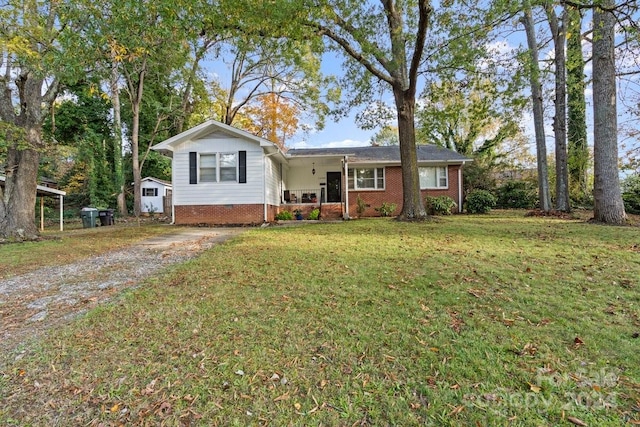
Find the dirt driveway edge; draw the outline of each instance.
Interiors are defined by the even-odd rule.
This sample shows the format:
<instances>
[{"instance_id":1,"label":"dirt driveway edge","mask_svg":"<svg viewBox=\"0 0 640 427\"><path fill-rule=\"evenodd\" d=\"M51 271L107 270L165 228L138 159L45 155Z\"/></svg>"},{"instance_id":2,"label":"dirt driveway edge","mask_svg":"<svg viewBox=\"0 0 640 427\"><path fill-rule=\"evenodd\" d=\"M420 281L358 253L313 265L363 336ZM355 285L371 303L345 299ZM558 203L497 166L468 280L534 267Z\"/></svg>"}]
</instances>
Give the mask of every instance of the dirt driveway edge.
<instances>
[{"instance_id":1,"label":"dirt driveway edge","mask_svg":"<svg viewBox=\"0 0 640 427\"><path fill-rule=\"evenodd\" d=\"M64 265L46 267L0 281L0 351L11 352L27 342L43 334L52 327L67 322L92 308L113 298L124 290L138 286L144 281L171 265L193 258L209 248L241 234L246 228L203 228L181 227L174 232L151 238L117 251L112 251Z\"/></svg>"}]
</instances>

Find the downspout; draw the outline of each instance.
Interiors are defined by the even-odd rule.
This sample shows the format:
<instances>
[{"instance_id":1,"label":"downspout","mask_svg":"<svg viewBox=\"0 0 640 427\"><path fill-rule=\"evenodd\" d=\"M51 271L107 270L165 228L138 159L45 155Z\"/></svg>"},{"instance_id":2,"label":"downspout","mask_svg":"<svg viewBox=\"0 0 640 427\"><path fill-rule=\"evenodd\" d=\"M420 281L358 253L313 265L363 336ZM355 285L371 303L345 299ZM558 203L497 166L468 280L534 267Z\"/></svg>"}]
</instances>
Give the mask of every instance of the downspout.
<instances>
[{"instance_id":1,"label":"downspout","mask_svg":"<svg viewBox=\"0 0 640 427\"><path fill-rule=\"evenodd\" d=\"M176 182L175 177L175 167L173 167L174 160L172 156L172 177L171 196L172 196L171 201L171 221L170 225L174 225L175 223L175 192L172 184ZM166 186L165 188L165 193L166 191Z\"/></svg>"},{"instance_id":2,"label":"downspout","mask_svg":"<svg viewBox=\"0 0 640 427\"><path fill-rule=\"evenodd\" d=\"M263 223L268 223L267 219L268 213L266 193L267 187L266 170L266 166L267 158L279 153L280 152L279 148L276 152L269 154L264 155L263 160L263 207L264 211L263 213L264 217L263 219Z\"/></svg>"},{"instance_id":3,"label":"downspout","mask_svg":"<svg viewBox=\"0 0 640 427\"><path fill-rule=\"evenodd\" d=\"M349 179L348 174L348 156L344 156L344 176L345 198L345 213L343 217L343 219L349 219L349 192L348 183Z\"/></svg>"},{"instance_id":4,"label":"downspout","mask_svg":"<svg viewBox=\"0 0 640 427\"><path fill-rule=\"evenodd\" d=\"M464 160L458 170L458 187L459 203L458 201L459 212L457 213L462 213L463 211L463 194L462 187L463 189L462 176L462 167L464 166L465 162Z\"/></svg>"}]
</instances>

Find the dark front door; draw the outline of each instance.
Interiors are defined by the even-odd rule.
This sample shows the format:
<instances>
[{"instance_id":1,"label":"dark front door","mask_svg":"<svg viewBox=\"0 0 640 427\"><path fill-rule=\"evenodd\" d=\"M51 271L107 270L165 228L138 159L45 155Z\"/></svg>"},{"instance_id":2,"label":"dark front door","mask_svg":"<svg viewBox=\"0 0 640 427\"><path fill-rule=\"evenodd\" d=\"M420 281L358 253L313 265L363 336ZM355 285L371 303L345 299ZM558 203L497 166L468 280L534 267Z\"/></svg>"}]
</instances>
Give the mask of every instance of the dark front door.
<instances>
[{"instance_id":1,"label":"dark front door","mask_svg":"<svg viewBox=\"0 0 640 427\"><path fill-rule=\"evenodd\" d=\"M328 203L341 201L341 172L327 172L327 201Z\"/></svg>"}]
</instances>

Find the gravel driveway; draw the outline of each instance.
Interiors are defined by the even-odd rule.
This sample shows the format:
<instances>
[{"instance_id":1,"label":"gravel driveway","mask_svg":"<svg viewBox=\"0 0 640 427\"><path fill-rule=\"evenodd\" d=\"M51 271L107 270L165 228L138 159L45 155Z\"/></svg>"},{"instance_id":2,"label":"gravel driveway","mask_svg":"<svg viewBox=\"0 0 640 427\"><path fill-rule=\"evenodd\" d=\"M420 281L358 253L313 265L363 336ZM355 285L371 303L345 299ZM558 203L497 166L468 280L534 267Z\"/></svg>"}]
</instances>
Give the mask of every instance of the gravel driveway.
<instances>
[{"instance_id":1,"label":"gravel driveway","mask_svg":"<svg viewBox=\"0 0 640 427\"><path fill-rule=\"evenodd\" d=\"M61 324L111 298L125 289L135 287L146 279L170 265L190 259L215 244L237 235L245 229L238 228L177 228L176 232L156 237L131 246L125 249L87 258L67 265L45 267L26 274L0 281L0 351L11 351L22 343L46 332L49 328Z\"/></svg>"}]
</instances>

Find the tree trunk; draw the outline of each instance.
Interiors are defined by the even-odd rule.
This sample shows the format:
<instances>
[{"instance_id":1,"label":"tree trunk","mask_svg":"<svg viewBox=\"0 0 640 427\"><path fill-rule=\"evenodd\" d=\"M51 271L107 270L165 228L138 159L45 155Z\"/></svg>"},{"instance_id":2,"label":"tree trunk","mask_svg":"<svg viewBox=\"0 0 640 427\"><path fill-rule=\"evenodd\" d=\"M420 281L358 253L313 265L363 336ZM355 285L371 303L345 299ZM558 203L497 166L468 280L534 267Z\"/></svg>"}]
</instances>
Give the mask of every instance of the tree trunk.
<instances>
[{"instance_id":1,"label":"tree trunk","mask_svg":"<svg viewBox=\"0 0 640 427\"><path fill-rule=\"evenodd\" d=\"M43 95L44 79L25 67L16 78L15 83L20 104L16 107L13 103L14 97L12 89L7 85L9 78L0 78L0 120L6 123L7 156L4 172L6 178L4 190L0 190L0 238L14 241L35 240L40 236L35 221L35 207L40 153L43 148L42 131L43 109L53 102L58 85L57 80L51 81L47 94ZM11 65L7 60L5 74L11 73Z\"/></svg>"},{"instance_id":2,"label":"tree trunk","mask_svg":"<svg viewBox=\"0 0 640 427\"><path fill-rule=\"evenodd\" d=\"M36 240L39 236L39 232L35 222L35 210L39 160L40 156L37 149L22 149L12 148L8 150L5 187L2 195L3 199L0 203L0 240L6 239L10 241ZM39 146L40 136L37 129L32 128L27 131L30 146Z\"/></svg>"},{"instance_id":3,"label":"tree trunk","mask_svg":"<svg viewBox=\"0 0 640 427\"><path fill-rule=\"evenodd\" d=\"M419 176L417 162L417 156L415 132L415 98L409 91L394 87L394 94L397 111L400 156L402 168L403 198L403 207L398 219L403 220L417 220L426 218L427 215L420 189Z\"/></svg>"},{"instance_id":4,"label":"tree trunk","mask_svg":"<svg viewBox=\"0 0 640 427\"><path fill-rule=\"evenodd\" d=\"M139 158L139 115L140 103L133 104L132 135L132 166L134 185L134 204L133 208L135 217L138 217L141 212L141 174Z\"/></svg>"},{"instance_id":5,"label":"tree trunk","mask_svg":"<svg viewBox=\"0 0 640 427\"><path fill-rule=\"evenodd\" d=\"M594 220L610 224L624 224L626 217L620 188L618 163L617 124L617 114L616 93L614 29L616 20L611 10L615 4L612 0L605 0L602 6L606 10L596 7L594 11L593 52L593 101L594 123Z\"/></svg>"},{"instance_id":6,"label":"tree trunk","mask_svg":"<svg viewBox=\"0 0 640 427\"><path fill-rule=\"evenodd\" d=\"M532 96L532 100L536 146L539 197L540 203L540 209L546 212L551 211L551 203L549 190L547 158L546 144L544 132L544 123L542 93L542 89L539 77L538 51L534 25L530 4L525 1L524 8L524 16L521 21L525 27L530 56L530 80Z\"/></svg>"},{"instance_id":7,"label":"tree trunk","mask_svg":"<svg viewBox=\"0 0 640 427\"><path fill-rule=\"evenodd\" d=\"M127 211L125 195L123 163L122 154L122 127L120 103L120 90L118 85L119 77L118 64L112 56L112 69L110 85L112 106L114 114L113 128L114 136L114 169L115 187L118 192L117 199L117 205L118 211L121 216L127 216Z\"/></svg>"},{"instance_id":8,"label":"tree trunk","mask_svg":"<svg viewBox=\"0 0 640 427\"><path fill-rule=\"evenodd\" d=\"M571 197L581 203L585 203L587 196L587 175L589 156L587 141L585 86L584 63L581 42L581 29L582 17L579 9L570 8L568 12L567 37L567 84L568 106L568 169Z\"/></svg>"},{"instance_id":9,"label":"tree trunk","mask_svg":"<svg viewBox=\"0 0 640 427\"><path fill-rule=\"evenodd\" d=\"M554 130L555 148L556 194L556 209L560 211L569 212L570 207L568 177L567 154L567 142L566 117L567 111L566 90L566 60L565 55L566 29L567 14L565 8L559 20L551 4L547 3L545 7L547 11L551 32L554 43L555 71L555 113L553 126Z\"/></svg>"}]
</instances>

